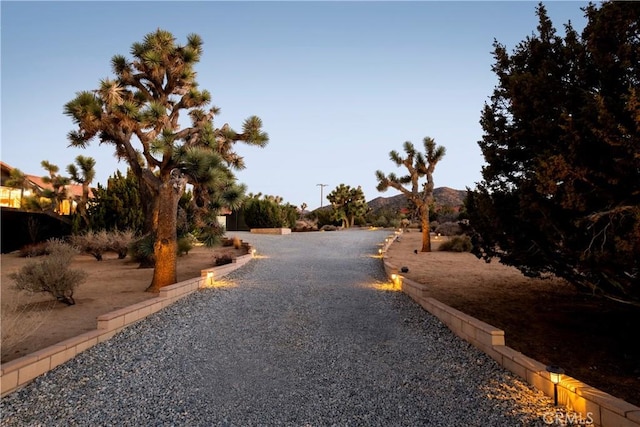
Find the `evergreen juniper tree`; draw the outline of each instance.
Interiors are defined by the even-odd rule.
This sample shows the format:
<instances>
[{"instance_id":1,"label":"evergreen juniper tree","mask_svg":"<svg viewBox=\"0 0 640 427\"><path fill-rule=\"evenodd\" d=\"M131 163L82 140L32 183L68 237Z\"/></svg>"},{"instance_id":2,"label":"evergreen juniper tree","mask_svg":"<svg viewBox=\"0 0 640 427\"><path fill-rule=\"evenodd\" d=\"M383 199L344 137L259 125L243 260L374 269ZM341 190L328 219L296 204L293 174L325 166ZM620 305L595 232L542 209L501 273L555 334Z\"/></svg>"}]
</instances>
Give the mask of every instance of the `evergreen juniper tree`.
<instances>
[{"instance_id":1,"label":"evergreen juniper tree","mask_svg":"<svg viewBox=\"0 0 640 427\"><path fill-rule=\"evenodd\" d=\"M506 47L495 41L493 70L499 79L490 101L485 105L481 120L484 135L479 143L486 162L482 172L483 179L467 198L467 209L472 227L476 230L474 252L487 260L497 256L501 262L517 267L528 276L543 276L550 273L565 278L582 289L627 301L640 301L640 63L640 2L604 2L599 7L592 4L583 9L588 22L581 36L567 22L564 37L558 35L543 5L539 4L536 11L539 21L536 34L527 37L509 54Z\"/></svg>"}]
</instances>

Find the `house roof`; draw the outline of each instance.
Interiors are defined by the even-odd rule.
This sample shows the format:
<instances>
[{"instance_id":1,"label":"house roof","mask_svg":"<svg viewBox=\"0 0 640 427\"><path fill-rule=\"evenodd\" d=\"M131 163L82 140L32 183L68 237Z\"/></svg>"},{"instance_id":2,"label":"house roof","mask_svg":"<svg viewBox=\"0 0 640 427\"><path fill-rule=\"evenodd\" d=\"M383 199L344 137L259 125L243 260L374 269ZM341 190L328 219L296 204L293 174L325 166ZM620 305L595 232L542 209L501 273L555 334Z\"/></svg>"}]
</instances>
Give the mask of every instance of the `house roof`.
<instances>
[{"instance_id":1,"label":"house roof","mask_svg":"<svg viewBox=\"0 0 640 427\"><path fill-rule=\"evenodd\" d=\"M32 184L42 189L52 190L53 188L50 183L45 183L42 177L25 173L25 175ZM70 184L66 186L67 194L74 198L78 198L82 196L82 185L74 184ZM4 173L9 174L14 168L4 162L0 162L0 166L3 172ZM90 188L89 197L92 197L92 190Z\"/></svg>"}]
</instances>

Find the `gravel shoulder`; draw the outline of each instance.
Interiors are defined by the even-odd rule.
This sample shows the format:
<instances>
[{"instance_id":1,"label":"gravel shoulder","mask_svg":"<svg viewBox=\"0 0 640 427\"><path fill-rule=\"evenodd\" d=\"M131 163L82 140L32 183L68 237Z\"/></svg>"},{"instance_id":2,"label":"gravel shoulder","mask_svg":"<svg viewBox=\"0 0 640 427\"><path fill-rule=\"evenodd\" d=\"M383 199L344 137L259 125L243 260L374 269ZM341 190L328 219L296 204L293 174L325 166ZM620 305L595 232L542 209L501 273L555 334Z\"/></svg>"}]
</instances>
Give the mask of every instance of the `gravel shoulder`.
<instances>
[{"instance_id":1,"label":"gravel shoulder","mask_svg":"<svg viewBox=\"0 0 640 427\"><path fill-rule=\"evenodd\" d=\"M110 340L92 348L1 400L2 426L95 425L266 426L275 425L300 426L418 426L487 426L548 425L556 411L551 400L503 369L492 360L452 334L444 325L400 292L389 291L380 260L373 255L388 232L354 230L329 233L303 233L281 236L238 234L256 248L260 257L225 278L225 286L202 290L128 328Z\"/></svg>"}]
</instances>

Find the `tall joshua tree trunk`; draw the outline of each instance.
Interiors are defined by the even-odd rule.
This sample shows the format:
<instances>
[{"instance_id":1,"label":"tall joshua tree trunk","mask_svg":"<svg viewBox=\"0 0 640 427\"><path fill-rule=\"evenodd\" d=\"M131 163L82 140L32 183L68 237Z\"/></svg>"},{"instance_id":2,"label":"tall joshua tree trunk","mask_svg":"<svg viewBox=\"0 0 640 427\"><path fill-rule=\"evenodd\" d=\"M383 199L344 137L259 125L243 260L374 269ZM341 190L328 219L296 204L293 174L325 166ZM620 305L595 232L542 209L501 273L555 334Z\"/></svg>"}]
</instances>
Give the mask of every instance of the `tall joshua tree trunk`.
<instances>
[{"instance_id":1,"label":"tall joshua tree trunk","mask_svg":"<svg viewBox=\"0 0 640 427\"><path fill-rule=\"evenodd\" d=\"M184 190L186 182L184 178L172 174L172 176L160 183L156 199L158 201L154 215L154 227L156 238L154 244L154 259L163 261L155 263L154 273L151 283L146 292L159 292L161 287L177 282L177 218L178 202Z\"/></svg>"}]
</instances>

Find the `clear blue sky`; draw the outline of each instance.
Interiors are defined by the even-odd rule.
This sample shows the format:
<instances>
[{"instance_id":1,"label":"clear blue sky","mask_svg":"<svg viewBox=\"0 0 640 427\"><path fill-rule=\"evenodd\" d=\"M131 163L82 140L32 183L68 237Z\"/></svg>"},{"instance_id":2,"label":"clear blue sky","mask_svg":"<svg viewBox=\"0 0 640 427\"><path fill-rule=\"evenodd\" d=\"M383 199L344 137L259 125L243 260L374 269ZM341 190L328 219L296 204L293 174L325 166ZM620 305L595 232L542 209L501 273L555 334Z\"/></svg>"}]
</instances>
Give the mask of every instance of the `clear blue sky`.
<instances>
[{"instance_id":1,"label":"clear blue sky","mask_svg":"<svg viewBox=\"0 0 640 427\"><path fill-rule=\"evenodd\" d=\"M131 45L159 27L172 32L182 45L188 33L197 33L204 39L204 54L196 69L201 88L208 89L221 112L215 124L219 127L226 123L239 131L243 120L253 114L261 117L271 140L265 148L237 145L237 151L246 158L247 169L237 173L238 180L248 185L249 192L278 195L296 206L306 202L311 209L320 206L320 184L326 184L324 196L341 183L362 187L367 199L398 194L394 189L381 194L376 189L375 171L404 173L388 159L389 150L400 150L407 139L420 148L426 135L448 150L434 172L435 185L464 190L481 180L482 157L477 142L481 139L480 112L496 84L491 51L494 38L511 50L537 28L536 2L523 1L417 2L23 2L1 1L1 121L1 160L30 174L45 175L39 163L45 159L65 169L80 154L96 158L97 182L105 183L117 168L126 171L126 164L115 161L113 147L95 142L87 149L68 148L67 133L74 128L70 118L62 114L63 107L78 91L96 89L101 78L112 77L110 59L116 54L128 55ZM553 1L544 3L557 31L563 35L568 20L580 32L586 21L580 8L587 2Z\"/></svg>"}]
</instances>

